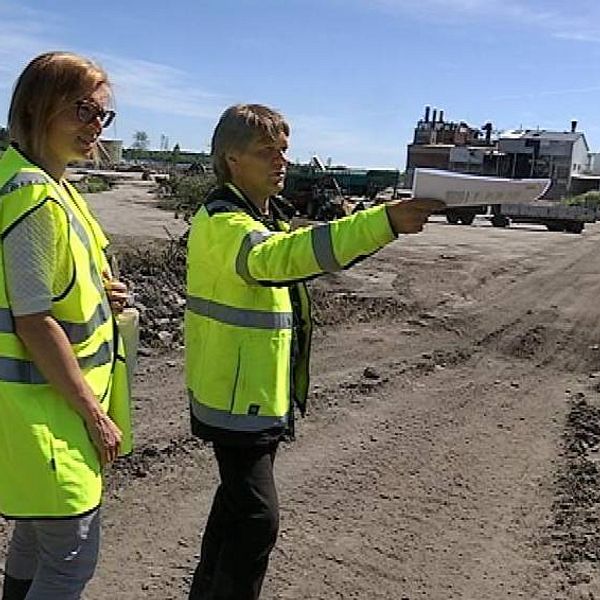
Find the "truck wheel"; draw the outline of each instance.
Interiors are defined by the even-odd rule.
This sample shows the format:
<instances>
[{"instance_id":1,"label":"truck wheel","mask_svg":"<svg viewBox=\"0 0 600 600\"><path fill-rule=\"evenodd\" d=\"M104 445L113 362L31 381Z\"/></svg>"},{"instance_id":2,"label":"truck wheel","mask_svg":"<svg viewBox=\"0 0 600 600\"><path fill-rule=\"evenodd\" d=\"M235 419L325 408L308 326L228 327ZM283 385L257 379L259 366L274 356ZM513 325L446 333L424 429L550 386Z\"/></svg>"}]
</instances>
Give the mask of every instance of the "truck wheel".
<instances>
[{"instance_id":1,"label":"truck wheel","mask_svg":"<svg viewBox=\"0 0 600 600\"><path fill-rule=\"evenodd\" d=\"M564 227L565 226L561 223L550 222L546 223L546 225L547 230L553 232L558 232L563 231Z\"/></svg>"},{"instance_id":2,"label":"truck wheel","mask_svg":"<svg viewBox=\"0 0 600 600\"><path fill-rule=\"evenodd\" d=\"M472 225L474 221L475 218L475 214L471 214L467 213L460 216L460 222L464 225Z\"/></svg>"},{"instance_id":3,"label":"truck wheel","mask_svg":"<svg viewBox=\"0 0 600 600\"><path fill-rule=\"evenodd\" d=\"M509 224L509 219L503 215L493 215L491 219L492 226L495 227L499 227L503 228L508 226Z\"/></svg>"},{"instance_id":4,"label":"truck wheel","mask_svg":"<svg viewBox=\"0 0 600 600\"><path fill-rule=\"evenodd\" d=\"M446 219L449 224L456 225L458 224L460 219L458 214L454 212L450 211L446 212Z\"/></svg>"},{"instance_id":5,"label":"truck wheel","mask_svg":"<svg viewBox=\"0 0 600 600\"><path fill-rule=\"evenodd\" d=\"M572 222L567 222L565 225L565 231L569 233L578 234L582 233L582 232L584 228L584 223L580 221L570 221Z\"/></svg>"}]
</instances>

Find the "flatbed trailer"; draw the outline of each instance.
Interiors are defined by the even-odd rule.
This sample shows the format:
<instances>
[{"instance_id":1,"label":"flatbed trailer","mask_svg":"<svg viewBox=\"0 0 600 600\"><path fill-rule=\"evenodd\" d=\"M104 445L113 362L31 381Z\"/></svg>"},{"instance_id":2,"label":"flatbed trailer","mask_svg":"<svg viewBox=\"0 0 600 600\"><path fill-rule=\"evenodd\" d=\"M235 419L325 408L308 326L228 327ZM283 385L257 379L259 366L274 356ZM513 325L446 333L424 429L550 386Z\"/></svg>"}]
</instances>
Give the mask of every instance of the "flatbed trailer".
<instances>
[{"instance_id":1,"label":"flatbed trailer","mask_svg":"<svg viewBox=\"0 0 600 600\"><path fill-rule=\"evenodd\" d=\"M544 225L550 231L560 232L561 231L578 234L584 230L586 223L594 223L597 219L597 214L594 209L578 206L561 205L542 201L530 204L504 204L457 207L447 208L445 212L447 221L452 224L472 224L476 215L487 215L493 227L508 227L511 222L518 223L528 223Z\"/></svg>"}]
</instances>

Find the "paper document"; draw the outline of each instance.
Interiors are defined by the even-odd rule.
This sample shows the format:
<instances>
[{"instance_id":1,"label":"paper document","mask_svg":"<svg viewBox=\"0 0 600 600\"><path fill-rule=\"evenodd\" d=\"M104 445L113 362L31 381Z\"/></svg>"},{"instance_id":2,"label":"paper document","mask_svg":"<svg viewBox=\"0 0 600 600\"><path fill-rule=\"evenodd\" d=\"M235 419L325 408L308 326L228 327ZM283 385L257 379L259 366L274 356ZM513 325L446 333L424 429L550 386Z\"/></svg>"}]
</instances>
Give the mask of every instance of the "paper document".
<instances>
[{"instance_id":1,"label":"paper document","mask_svg":"<svg viewBox=\"0 0 600 600\"><path fill-rule=\"evenodd\" d=\"M503 204L526 204L531 203L543 196L550 184L550 179L510 179L463 174L442 170L417 168L414 175L413 186L413 198L428 198L442 200L449 207Z\"/></svg>"}]
</instances>

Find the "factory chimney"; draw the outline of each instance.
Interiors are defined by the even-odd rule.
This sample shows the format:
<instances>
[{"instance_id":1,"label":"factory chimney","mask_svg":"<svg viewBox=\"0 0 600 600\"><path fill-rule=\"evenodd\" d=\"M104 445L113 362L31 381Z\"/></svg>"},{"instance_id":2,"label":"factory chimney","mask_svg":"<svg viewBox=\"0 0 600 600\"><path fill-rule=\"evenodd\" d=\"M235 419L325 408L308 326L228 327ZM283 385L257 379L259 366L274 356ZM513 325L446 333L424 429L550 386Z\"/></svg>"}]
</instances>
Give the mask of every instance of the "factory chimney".
<instances>
[{"instance_id":1,"label":"factory chimney","mask_svg":"<svg viewBox=\"0 0 600 600\"><path fill-rule=\"evenodd\" d=\"M571 123L571 133L575 133L577 128L578 121L576 120L572 120Z\"/></svg>"},{"instance_id":2,"label":"factory chimney","mask_svg":"<svg viewBox=\"0 0 600 600\"><path fill-rule=\"evenodd\" d=\"M432 118L432 123L435 124L437 120L437 108L435 108L433 109Z\"/></svg>"},{"instance_id":3,"label":"factory chimney","mask_svg":"<svg viewBox=\"0 0 600 600\"><path fill-rule=\"evenodd\" d=\"M444 122L444 110L440 110L439 115L439 122L442 123Z\"/></svg>"},{"instance_id":4,"label":"factory chimney","mask_svg":"<svg viewBox=\"0 0 600 600\"><path fill-rule=\"evenodd\" d=\"M425 105L425 110L424 121L425 123L429 123L429 120L431 107L427 105L426 107Z\"/></svg>"},{"instance_id":5,"label":"factory chimney","mask_svg":"<svg viewBox=\"0 0 600 600\"><path fill-rule=\"evenodd\" d=\"M485 132L485 141L486 145L491 145L491 135L493 127L491 122L487 122L483 127L483 129Z\"/></svg>"}]
</instances>

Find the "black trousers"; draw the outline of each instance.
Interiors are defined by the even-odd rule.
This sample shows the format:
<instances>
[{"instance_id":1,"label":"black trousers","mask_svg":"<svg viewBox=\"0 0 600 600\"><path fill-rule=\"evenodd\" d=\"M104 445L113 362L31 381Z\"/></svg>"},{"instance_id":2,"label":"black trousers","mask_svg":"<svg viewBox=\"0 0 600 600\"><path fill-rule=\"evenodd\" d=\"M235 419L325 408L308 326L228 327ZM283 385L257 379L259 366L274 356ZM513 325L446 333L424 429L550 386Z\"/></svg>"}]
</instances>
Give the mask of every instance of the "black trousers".
<instances>
[{"instance_id":1,"label":"black trousers","mask_svg":"<svg viewBox=\"0 0 600 600\"><path fill-rule=\"evenodd\" d=\"M189 600L255 600L259 598L271 551L275 545L279 522L278 499L273 477L273 466L278 443L253 447L234 447L215 444L214 449L219 469L221 482L216 492L203 537L200 561L194 574Z\"/></svg>"}]
</instances>

